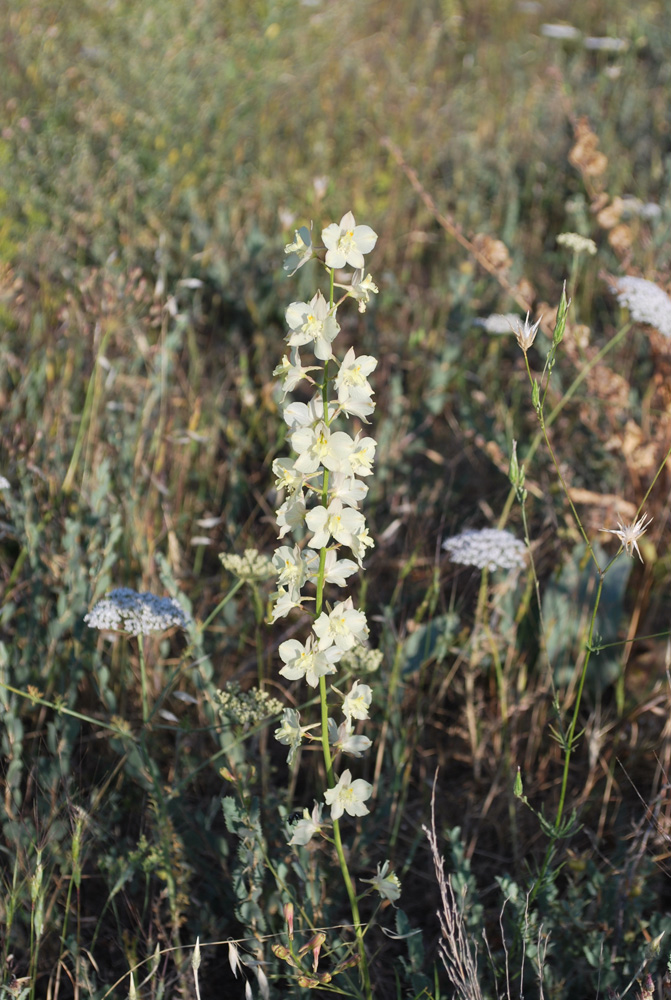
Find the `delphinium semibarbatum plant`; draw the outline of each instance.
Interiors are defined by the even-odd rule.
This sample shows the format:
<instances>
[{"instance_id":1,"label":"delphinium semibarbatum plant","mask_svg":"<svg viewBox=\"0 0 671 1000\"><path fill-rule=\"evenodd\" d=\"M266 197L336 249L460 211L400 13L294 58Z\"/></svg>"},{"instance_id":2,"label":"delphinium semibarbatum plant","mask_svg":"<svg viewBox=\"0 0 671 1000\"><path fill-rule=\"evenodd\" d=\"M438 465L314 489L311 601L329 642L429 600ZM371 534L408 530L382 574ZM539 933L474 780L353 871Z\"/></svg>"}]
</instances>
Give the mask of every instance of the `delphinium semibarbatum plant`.
<instances>
[{"instance_id":1,"label":"delphinium semibarbatum plant","mask_svg":"<svg viewBox=\"0 0 671 1000\"><path fill-rule=\"evenodd\" d=\"M355 679L347 693L326 682L336 679L344 657L366 642L369 632L366 616L346 594L330 604L325 599L326 585L346 589L348 579L360 569L367 551L373 544L360 509L368 491L366 480L372 474L376 442L363 428L353 433L341 428L350 417L365 425L374 409L373 391L367 379L378 363L374 357L356 354L351 346L339 361L332 349L340 330L337 308L353 297L362 313L377 288L365 270L365 256L375 247L377 235L368 225L357 225L351 211L322 230L323 247L315 249L308 228L297 230L295 242L286 247L286 269L293 273L314 257L324 265L329 283L328 298L319 289L309 302L291 302L286 311L288 354L273 373L282 381L284 418L294 456L276 459L273 469L284 500L277 512L280 544L273 559L278 575L278 590L273 596L272 621L277 621L297 607L312 616L310 632L303 640L292 638L280 643L281 675L289 681L303 680L319 693L320 721L303 720L296 708L286 708L275 737L289 748L287 760L292 765L303 740L320 741L327 780L320 800L296 822L289 844L299 848L318 835L333 843L349 899L358 951L329 973L305 972L299 960L305 950L293 953L293 910L288 947L275 946L275 953L296 970L300 984L319 986L347 965L360 964L365 997L372 996L356 889L348 867L341 831L341 818L367 816L372 785L339 763L340 754L360 759L371 746L371 739L355 731L357 723L368 718L372 695L370 686ZM386 899L396 900L401 889L397 878L386 862L369 884ZM306 382L315 390L309 402L292 401L287 395L301 382ZM308 349L318 363L304 364L300 352ZM354 270L349 281L340 272L349 266Z\"/></svg>"}]
</instances>

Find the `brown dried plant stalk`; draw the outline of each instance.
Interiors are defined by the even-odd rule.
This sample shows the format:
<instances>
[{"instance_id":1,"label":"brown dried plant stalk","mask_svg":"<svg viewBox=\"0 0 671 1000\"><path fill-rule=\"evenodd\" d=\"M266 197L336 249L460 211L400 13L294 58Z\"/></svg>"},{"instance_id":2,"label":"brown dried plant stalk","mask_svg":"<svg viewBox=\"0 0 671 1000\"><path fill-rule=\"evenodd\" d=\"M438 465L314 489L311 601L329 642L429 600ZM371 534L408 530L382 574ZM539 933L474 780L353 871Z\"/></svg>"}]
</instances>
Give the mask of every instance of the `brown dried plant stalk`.
<instances>
[{"instance_id":1,"label":"brown dried plant stalk","mask_svg":"<svg viewBox=\"0 0 671 1000\"><path fill-rule=\"evenodd\" d=\"M435 803L436 781L434 780L431 804L431 827L422 826L428 839L441 899L441 908L436 912L439 919L442 939L439 945L439 952L441 960L458 997L462 1000L483 1000L477 973L477 952L473 953L469 945L463 913L456 900L450 878L444 871L444 861L439 851L435 823Z\"/></svg>"}]
</instances>

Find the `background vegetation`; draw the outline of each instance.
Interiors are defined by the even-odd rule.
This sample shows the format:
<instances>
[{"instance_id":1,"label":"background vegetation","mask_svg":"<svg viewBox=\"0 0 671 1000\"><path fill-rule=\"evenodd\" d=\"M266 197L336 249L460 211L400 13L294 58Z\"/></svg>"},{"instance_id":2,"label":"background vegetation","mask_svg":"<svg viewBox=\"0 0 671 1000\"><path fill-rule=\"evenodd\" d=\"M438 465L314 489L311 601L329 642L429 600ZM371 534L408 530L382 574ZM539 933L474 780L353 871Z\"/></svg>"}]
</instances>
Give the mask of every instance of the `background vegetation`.
<instances>
[{"instance_id":1,"label":"background vegetation","mask_svg":"<svg viewBox=\"0 0 671 1000\"><path fill-rule=\"evenodd\" d=\"M376 996L448 996L454 992L437 957L439 896L424 832L436 767L438 838L456 887L469 891L463 914L479 958L483 995L539 993L538 962L549 997L588 996L625 987L642 969L661 976L669 948L653 958L648 944L669 927L667 776L670 764L668 473L659 478L645 508L655 519L641 546L644 563L622 557L609 579L601 651L590 665L568 790L582 828L558 847L551 880L525 917L525 895L548 843L537 817L512 795L517 765L530 803L553 819L563 758L551 731L572 708L593 584L577 528L542 447L527 465L528 518L548 634L542 639L531 584L481 576L443 559L439 542L465 528L496 525L509 497L508 464L513 437L523 458L538 433L521 352L512 337L487 334L477 318L529 308L546 318L530 363L540 370L564 279L574 300L551 388L553 447L590 536L635 513L670 442L670 343L648 327L634 326L601 361L598 354L625 322L607 275L637 274L668 286L671 254L669 75L671 19L665 3L415 0L70 2L24 1L1 6L0 265L0 470L10 483L0 508L3 941L4 976L30 977L26 990L39 997L173 996L191 991L190 950L200 936L202 997L244 995L228 966L227 938L245 939L242 954L272 962L266 937L283 933L282 896L268 868L292 874L282 816L312 803L311 759L290 782L284 758L265 728L245 733L217 712L217 690L235 680L245 689L258 678L286 702L275 649L290 632L263 625L268 588L238 590L208 627L146 643L152 718L142 725L137 643L103 639L82 622L93 602L115 585L182 595L197 622L205 622L233 585L217 556L275 546L273 458L287 450L271 375L283 352L284 308L311 287L305 268L289 281L282 273L283 248L299 225L335 221L348 209L380 234L372 269L381 293L368 313L350 316L347 340L381 360L375 375L378 458L366 514L375 541L360 596L384 656L376 689L376 744L365 774L376 785L372 816L356 836L356 877L370 877L387 856L405 885L398 913L388 906L368 937ZM599 245L575 273L556 236L576 230ZM320 885L333 924L347 918L338 889ZM271 965L271 996L304 995ZM585 47L589 35L623 40L618 50ZM547 37L543 23L577 28L574 38ZM521 536L520 511L513 505L507 526Z\"/></svg>"}]
</instances>

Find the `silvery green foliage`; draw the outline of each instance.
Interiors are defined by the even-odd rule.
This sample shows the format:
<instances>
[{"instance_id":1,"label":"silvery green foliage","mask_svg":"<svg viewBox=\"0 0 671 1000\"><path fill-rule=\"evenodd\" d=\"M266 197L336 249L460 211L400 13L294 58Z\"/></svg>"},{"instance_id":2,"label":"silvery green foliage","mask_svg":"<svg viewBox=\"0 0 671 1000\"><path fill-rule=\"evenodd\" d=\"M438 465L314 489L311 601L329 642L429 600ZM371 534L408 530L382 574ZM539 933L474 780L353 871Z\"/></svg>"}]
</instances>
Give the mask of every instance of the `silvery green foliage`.
<instances>
[{"instance_id":1,"label":"silvery green foliage","mask_svg":"<svg viewBox=\"0 0 671 1000\"><path fill-rule=\"evenodd\" d=\"M173 626L186 629L190 621L175 599L167 597L162 598L150 592L137 592L130 588L116 588L99 601L84 618L87 626L101 630L120 631L135 636L164 631Z\"/></svg>"},{"instance_id":2,"label":"silvery green foliage","mask_svg":"<svg viewBox=\"0 0 671 1000\"><path fill-rule=\"evenodd\" d=\"M444 540L443 547L449 554L453 562L489 570L502 569L512 569L524 566L525 545L508 531L497 529L483 529L481 530L468 530Z\"/></svg>"}]
</instances>

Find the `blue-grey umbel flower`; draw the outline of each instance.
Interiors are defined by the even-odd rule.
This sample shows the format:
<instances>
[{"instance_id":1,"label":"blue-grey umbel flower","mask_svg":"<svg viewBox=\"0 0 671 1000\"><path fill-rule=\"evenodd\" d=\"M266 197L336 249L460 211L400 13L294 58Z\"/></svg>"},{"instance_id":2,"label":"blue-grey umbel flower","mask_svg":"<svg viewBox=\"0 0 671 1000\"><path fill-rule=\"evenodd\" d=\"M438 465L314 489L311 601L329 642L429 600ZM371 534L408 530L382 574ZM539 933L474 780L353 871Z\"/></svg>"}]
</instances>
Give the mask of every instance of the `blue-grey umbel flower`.
<instances>
[{"instance_id":1,"label":"blue-grey umbel flower","mask_svg":"<svg viewBox=\"0 0 671 1000\"><path fill-rule=\"evenodd\" d=\"M110 631L120 631L135 636L164 631L173 626L185 629L189 626L189 619L176 600L168 597L159 597L150 592L138 592L129 588L117 588L100 600L83 619L89 627Z\"/></svg>"},{"instance_id":2,"label":"blue-grey umbel flower","mask_svg":"<svg viewBox=\"0 0 671 1000\"><path fill-rule=\"evenodd\" d=\"M453 562L491 570L499 569L512 569L524 566L525 545L508 531L497 529L483 529L481 530L468 530L445 540L442 547L448 552Z\"/></svg>"}]
</instances>

